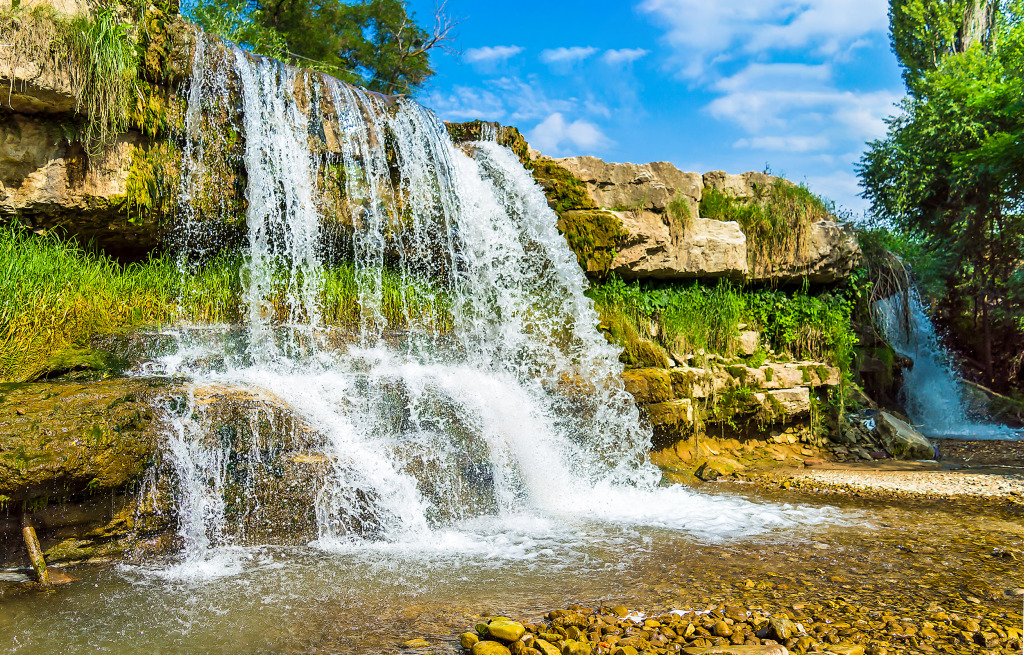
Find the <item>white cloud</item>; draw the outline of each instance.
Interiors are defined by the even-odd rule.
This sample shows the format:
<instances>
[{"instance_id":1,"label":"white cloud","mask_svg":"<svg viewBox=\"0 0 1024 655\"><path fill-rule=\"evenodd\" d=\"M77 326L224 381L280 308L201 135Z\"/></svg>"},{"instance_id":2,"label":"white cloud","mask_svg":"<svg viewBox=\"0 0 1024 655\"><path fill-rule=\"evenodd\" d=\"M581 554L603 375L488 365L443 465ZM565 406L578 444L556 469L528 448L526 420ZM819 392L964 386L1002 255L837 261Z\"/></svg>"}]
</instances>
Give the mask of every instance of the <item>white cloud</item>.
<instances>
[{"instance_id":1,"label":"white cloud","mask_svg":"<svg viewBox=\"0 0 1024 655\"><path fill-rule=\"evenodd\" d=\"M602 61L609 65L614 66L633 63L649 54L649 51L641 48L633 49L608 49L601 57Z\"/></svg>"},{"instance_id":2,"label":"white cloud","mask_svg":"<svg viewBox=\"0 0 1024 655\"><path fill-rule=\"evenodd\" d=\"M702 78L719 64L736 59L785 51L811 52L823 57L839 56L869 35L884 39L888 26L888 0L803 0L798 3L791 0L759 0L752 2L709 2L705 0L643 0L639 6L640 11L649 14L666 29L665 41L674 51L672 61L680 76L687 78Z\"/></svg>"},{"instance_id":3,"label":"white cloud","mask_svg":"<svg viewBox=\"0 0 1024 655\"><path fill-rule=\"evenodd\" d=\"M821 136L768 136L738 139L733 147L747 149L764 150L776 152L794 152L798 153L825 150L830 144L829 138Z\"/></svg>"},{"instance_id":4,"label":"white cloud","mask_svg":"<svg viewBox=\"0 0 1024 655\"><path fill-rule=\"evenodd\" d=\"M562 113L557 112L550 115L533 129L528 135L528 140L533 147L537 148L546 154L555 155L568 154L565 148L574 148L577 153L591 150L609 145L610 141L603 133L598 126L582 119L578 119L570 123L565 118Z\"/></svg>"},{"instance_id":5,"label":"white cloud","mask_svg":"<svg viewBox=\"0 0 1024 655\"><path fill-rule=\"evenodd\" d=\"M470 64L489 63L495 63L504 61L523 52L524 48L517 46L486 46L488 47L473 48L466 50L463 56L463 61Z\"/></svg>"},{"instance_id":6,"label":"white cloud","mask_svg":"<svg viewBox=\"0 0 1024 655\"><path fill-rule=\"evenodd\" d=\"M560 65L565 66L582 62L597 52L597 48L591 47L559 47L561 48L548 49L541 52L540 59L543 63L550 65Z\"/></svg>"},{"instance_id":7,"label":"white cloud","mask_svg":"<svg viewBox=\"0 0 1024 655\"><path fill-rule=\"evenodd\" d=\"M461 121L478 119L493 120L500 120L506 116L506 110L502 98L496 93L483 89L461 86L455 86L450 93L444 94L435 91L426 100L426 104L447 120Z\"/></svg>"}]
</instances>

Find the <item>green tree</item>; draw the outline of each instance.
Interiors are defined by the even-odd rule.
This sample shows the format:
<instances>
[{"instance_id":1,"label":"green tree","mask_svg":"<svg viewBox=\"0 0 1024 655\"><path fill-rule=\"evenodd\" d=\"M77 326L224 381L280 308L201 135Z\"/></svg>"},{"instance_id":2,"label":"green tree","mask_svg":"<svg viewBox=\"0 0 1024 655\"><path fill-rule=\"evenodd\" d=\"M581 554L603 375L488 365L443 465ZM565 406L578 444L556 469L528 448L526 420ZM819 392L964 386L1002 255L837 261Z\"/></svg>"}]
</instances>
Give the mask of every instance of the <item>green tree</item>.
<instances>
[{"instance_id":1,"label":"green tree","mask_svg":"<svg viewBox=\"0 0 1024 655\"><path fill-rule=\"evenodd\" d=\"M200 0L188 14L205 29L234 41L254 52L325 72L345 81L387 94L412 93L434 73L430 60L430 51L449 48L457 22L448 17L443 2L436 11L430 32L419 26L403 0L229 0L225 3L214 0Z\"/></svg>"},{"instance_id":2,"label":"green tree","mask_svg":"<svg viewBox=\"0 0 1024 655\"><path fill-rule=\"evenodd\" d=\"M951 55L965 52L977 43L989 48L995 37L999 0L891 0L889 14L893 49L904 68L904 77L911 88L926 73L936 69L944 58Z\"/></svg>"},{"instance_id":3,"label":"green tree","mask_svg":"<svg viewBox=\"0 0 1024 655\"><path fill-rule=\"evenodd\" d=\"M961 17L955 31L946 23L925 24L936 15L921 10L956 4L892 0L894 48L907 72L909 96L901 105L901 113L888 119L888 137L871 143L860 164L861 183L876 215L918 238L936 259L943 261L945 292L936 309L962 352L982 372L987 384L1003 388L1019 383L1024 349L1024 198L1024 77L1021 66L1024 35L1020 0L1002 5L991 17L984 38L936 40L924 48L920 34L978 34L973 11L983 6L975 2L962 14L963 3L946 17ZM905 33L918 36L899 41Z\"/></svg>"}]
</instances>

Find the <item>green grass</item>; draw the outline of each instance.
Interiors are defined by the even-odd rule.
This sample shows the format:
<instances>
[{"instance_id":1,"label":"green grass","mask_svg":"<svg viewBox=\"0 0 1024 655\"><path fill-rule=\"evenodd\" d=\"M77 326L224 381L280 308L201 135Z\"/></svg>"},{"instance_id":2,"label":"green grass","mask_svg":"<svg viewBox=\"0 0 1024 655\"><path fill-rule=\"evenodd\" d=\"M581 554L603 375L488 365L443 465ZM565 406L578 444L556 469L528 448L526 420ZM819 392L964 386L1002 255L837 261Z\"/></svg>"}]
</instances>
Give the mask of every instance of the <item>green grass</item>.
<instances>
[{"instance_id":1,"label":"green grass","mask_svg":"<svg viewBox=\"0 0 1024 655\"><path fill-rule=\"evenodd\" d=\"M804 292L789 293L768 289L744 289L724 280L713 286L697 283L653 285L629 284L615 278L604 284L594 286L588 293L595 303L603 324L616 342L623 346L627 363L634 365L652 365L658 356L636 357L635 353L650 349L652 342L664 352L687 354L703 351L728 357L735 354L741 324L760 331L763 341L779 353L795 358L827 362L849 372L856 338L849 323L856 302L839 292L826 292L814 295Z\"/></svg>"},{"instance_id":2,"label":"green grass","mask_svg":"<svg viewBox=\"0 0 1024 655\"><path fill-rule=\"evenodd\" d=\"M801 248L810 225L816 222L833 218L829 205L805 187L791 184L779 178L769 187L757 190L757 197L747 200L739 199L711 187L705 188L700 204L700 215L705 218L739 222L748 240L748 252L753 268L764 268L770 265L773 253L797 251Z\"/></svg>"},{"instance_id":3,"label":"green grass","mask_svg":"<svg viewBox=\"0 0 1024 655\"><path fill-rule=\"evenodd\" d=\"M130 113L135 105L138 92L138 56L134 31L130 23L122 22L114 8L101 6L94 9L89 17L64 18L45 5L23 10L16 1L13 8L0 13L0 43L9 44L13 67L35 64L56 73L59 79L66 80L77 102L76 111L82 119L76 139L83 143L91 155L96 155L127 129Z\"/></svg>"},{"instance_id":4,"label":"green grass","mask_svg":"<svg viewBox=\"0 0 1024 655\"><path fill-rule=\"evenodd\" d=\"M244 306L241 299L246 268L243 257L226 254L184 274L171 258L152 258L145 262L122 265L102 255L90 253L52 234L34 235L17 226L0 227L0 382L31 380L47 369L47 362L62 353L86 347L92 336L178 322L197 323L243 322ZM449 305L445 294L426 281L404 278L401 274L384 268L380 276L381 312L387 329L404 329L411 323L438 331L451 329ZM344 263L323 270L317 296L322 322L329 327L354 328L363 317L356 272L352 264ZM288 320L287 277L282 270L269 296L273 320Z\"/></svg>"}]
</instances>

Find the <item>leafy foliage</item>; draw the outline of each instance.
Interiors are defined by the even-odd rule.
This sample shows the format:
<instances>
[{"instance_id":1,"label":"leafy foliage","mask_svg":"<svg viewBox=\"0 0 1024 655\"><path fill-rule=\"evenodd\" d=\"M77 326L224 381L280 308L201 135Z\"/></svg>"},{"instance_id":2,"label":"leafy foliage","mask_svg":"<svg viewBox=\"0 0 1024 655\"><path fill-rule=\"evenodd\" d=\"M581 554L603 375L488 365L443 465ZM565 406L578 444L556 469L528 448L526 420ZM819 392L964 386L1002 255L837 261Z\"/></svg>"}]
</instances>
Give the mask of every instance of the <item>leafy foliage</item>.
<instances>
[{"instance_id":1,"label":"leafy foliage","mask_svg":"<svg viewBox=\"0 0 1024 655\"><path fill-rule=\"evenodd\" d=\"M761 331L763 340L777 352L793 357L828 362L849 372L856 337L851 328L851 318L860 292L855 286L814 294L803 292L791 293L768 289L744 289L724 280L711 287L699 283L659 285L627 284L617 277L604 284L595 286L589 292L604 324L620 344L630 350L629 336L648 334L662 347L675 353L690 354L701 351L728 356L735 354L741 323Z\"/></svg>"},{"instance_id":2,"label":"leafy foliage","mask_svg":"<svg viewBox=\"0 0 1024 655\"><path fill-rule=\"evenodd\" d=\"M198 0L184 12L206 30L236 42L256 53L327 73L344 81L386 94L411 93L434 73L429 57L430 50L446 47L456 24L444 15L442 6L435 15L435 27L430 33L418 25L404 0L278 0L229 0L225 3L215 0Z\"/></svg>"},{"instance_id":3,"label":"leafy foliage","mask_svg":"<svg viewBox=\"0 0 1024 655\"><path fill-rule=\"evenodd\" d=\"M871 143L860 165L861 181L876 217L894 226L927 253L937 279L928 280L929 295L942 297L935 307L941 320L957 339L957 347L975 363L985 383L1001 388L1021 383L1024 338L1019 319L1024 312L1021 268L1024 256L1024 98L1022 10L1019 2L1005 3L995 20L994 36L973 39L967 48L945 49L930 70L917 55L903 62L910 74L910 96L901 104L901 113L888 119L888 137ZM897 53L918 47L893 43ZM894 39L907 31L894 25ZM960 32L967 33L975 27L961 25Z\"/></svg>"}]
</instances>

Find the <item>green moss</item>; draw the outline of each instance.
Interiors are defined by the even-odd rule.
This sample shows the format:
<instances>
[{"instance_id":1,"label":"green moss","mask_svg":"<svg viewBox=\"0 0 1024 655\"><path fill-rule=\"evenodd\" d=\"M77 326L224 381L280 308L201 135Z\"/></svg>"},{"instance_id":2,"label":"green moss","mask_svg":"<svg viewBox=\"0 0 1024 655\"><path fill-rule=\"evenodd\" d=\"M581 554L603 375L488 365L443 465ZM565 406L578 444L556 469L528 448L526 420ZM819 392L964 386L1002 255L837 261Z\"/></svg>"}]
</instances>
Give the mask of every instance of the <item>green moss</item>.
<instances>
[{"instance_id":1,"label":"green moss","mask_svg":"<svg viewBox=\"0 0 1024 655\"><path fill-rule=\"evenodd\" d=\"M771 366L764 368L764 373L766 382L772 382L774 375L774 370Z\"/></svg>"},{"instance_id":2,"label":"green moss","mask_svg":"<svg viewBox=\"0 0 1024 655\"><path fill-rule=\"evenodd\" d=\"M503 126L495 122L487 122L479 120L460 123L445 122L446 127L452 139L456 144L473 141L478 141L483 138L484 126L488 126L496 132L497 143L510 149L519 159L526 169L531 169L533 165L529 152L529 146L525 138L517 128L509 126Z\"/></svg>"},{"instance_id":3,"label":"green moss","mask_svg":"<svg viewBox=\"0 0 1024 655\"><path fill-rule=\"evenodd\" d=\"M767 359L768 355L764 349L759 347L748 359L747 365L752 368L760 368Z\"/></svg>"},{"instance_id":4,"label":"green moss","mask_svg":"<svg viewBox=\"0 0 1024 655\"><path fill-rule=\"evenodd\" d=\"M617 253L617 247L622 237L627 234L617 216L610 212L596 210L592 211L567 211L560 214L558 229L565 237L570 248L576 255L581 267L591 276L601 279L608 275L611 265Z\"/></svg>"},{"instance_id":5,"label":"green moss","mask_svg":"<svg viewBox=\"0 0 1024 655\"><path fill-rule=\"evenodd\" d=\"M745 366L733 365L725 367L726 372L733 378L738 380L742 383L745 382L747 374L747 369Z\"/></svg>"},{"instance_id":6,"label":"green moss","mask_svg":"<svg viewBox=\"0 0 1024 655\"><path fill-rule=\"evenodd\" d=\"M596 205L590 197L583 182L566 169L550 159L539 159L533 163L533 172L536 179L544 188L548 199L555 203L555 210L560 214L565 211L595 209Z\"/></svg>"}]
</instances>

